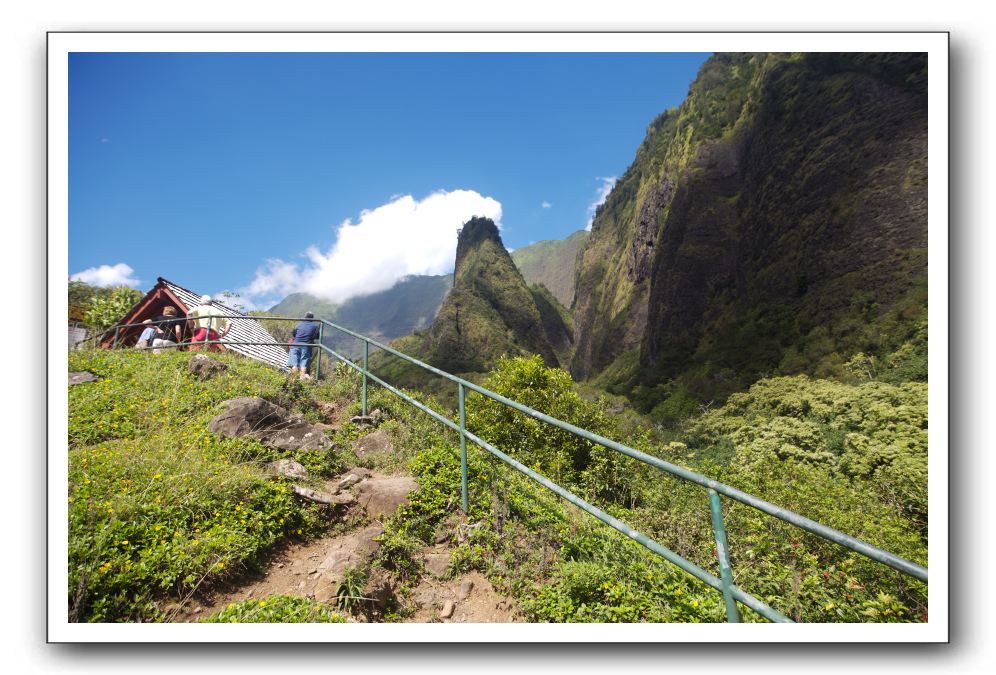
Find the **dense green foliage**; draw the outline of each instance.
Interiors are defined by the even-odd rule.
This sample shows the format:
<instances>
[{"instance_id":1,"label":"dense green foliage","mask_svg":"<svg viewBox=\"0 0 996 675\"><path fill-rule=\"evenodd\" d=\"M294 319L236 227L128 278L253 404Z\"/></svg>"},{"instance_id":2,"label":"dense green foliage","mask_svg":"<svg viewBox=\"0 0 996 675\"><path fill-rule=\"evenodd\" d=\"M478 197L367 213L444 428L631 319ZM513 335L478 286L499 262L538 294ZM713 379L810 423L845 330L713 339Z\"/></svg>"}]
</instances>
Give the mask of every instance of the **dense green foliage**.
<instances>
[{"instance_id":1,"label":"dense green foliage","mask_svg":"<svg viewBox=\"0 0 996 675\"><path fill-rule=\"evenodd\" d=\"M143 296L142 292L126 286L102 287L93 286L80 281L69 280L68 285L68 295L70 318L81 319L95 332L102 331L119 321Z\"/></svg>"},{"instance_id":2,"label":"dense green foliage","mask_svg":"<svg viewBox=\"0 0 996 675\"><path fill-rule=\"evenodd\" d=\"M280 595L261 598L252 598L236 603L231 604L220 612L211 617L201 620L202 623L346 623L345 618L329 610L324 604L299 596Z\"/></svg>"},{"instance_id":3,"label":"dense green foliage","mask_svg":"<svg viewBox=\"0 0 996 675\"><path fill-rule=\"evenodd\" d=\"M543 284L562 306L570 307L574 299L574 288L578 253L587 240L590 232L581 229L562 240L544 240L513 250L510 255L528 284Z\"/></svg>"},{"instance_id":4,"label":"dense green foliage","mask_svg":"<svg viewBox=\"0 0 996 675\"><path fill-rule=\"evenodd\" d=\"M285 483L263 475L261 462L291 455L318 476L329 475L340 468L336 452L301 451L295 454L267 449L251 438L223 439L206 431L207 422L220 411L221 401L239 396L260 396L307 413L312 394L332 397L335 387L353 386L342 378L307 393L299 382L289 382L277 371L232 355L216 355L229 364L229 370L203 383L187 371L188 354L178 352L159 354L101 351L70 353L69 370L88 370L102 379L69 388L69 617L81 621L109 621L164 618L163 607L169 602L254 565L279 540L307 535L321 526L320 508L295 501Z\"/></svg>"},{"instance_id":5,"label":"dense green foliage","mask_svg":"<svg viewBox=\"0 0 996 675\"><path fill-rule=\"evenodd\" d=\"M768 379L700 418L680 439L665 442L637 429L626 432L595 403L583 401L574 390L569 377L534 357L502 359L485 384L499 393L720 480L916 562L926 565L925 490L925 386L917 383L895 386L879 382L851 385L801 377ZM471 529L450 560L453 573L481 569L497 587L515 595L527 619L538 621L725 621L721 596L622 535L601 524L477 448L469 446ZM900 573L745 506L725 500L725 515L737 584L795 620L812 622L919 621L926 617L926 586ZM482 438L714 574L718 574L705 490L619 456L600 455L588 442L572 438L479 396L468 399L468 428ZM423 487L388 525L381 562L412 584L420 577L417 550L432 543L438 525L458 511L460 484L459 455L452 438L426 417L398 410L416 446L409 467ZM762 620L751 611L741 608L744 621Z\"/></svg>"}]
</instances>

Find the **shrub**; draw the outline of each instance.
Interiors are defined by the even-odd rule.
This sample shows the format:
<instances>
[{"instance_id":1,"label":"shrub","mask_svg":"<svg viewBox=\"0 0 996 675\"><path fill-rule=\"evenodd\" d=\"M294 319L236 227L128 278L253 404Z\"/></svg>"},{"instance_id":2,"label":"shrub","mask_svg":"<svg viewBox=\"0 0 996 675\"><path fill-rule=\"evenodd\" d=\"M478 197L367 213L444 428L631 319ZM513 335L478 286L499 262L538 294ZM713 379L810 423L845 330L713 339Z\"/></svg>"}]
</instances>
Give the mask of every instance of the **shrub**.
<instances>
[{"instance_id":1,"label":"shrub","mask_svg":"<svg viewBox=\"0 0 996 675\"><path fill-rule=\"evenodd\" d=\"M202 619L200 623L346 623L346 618L330 611L324 604L303 597L286 595L277 595L264 598L252 598L230 605L214 616Z\"/></svg>"}]
</instances>

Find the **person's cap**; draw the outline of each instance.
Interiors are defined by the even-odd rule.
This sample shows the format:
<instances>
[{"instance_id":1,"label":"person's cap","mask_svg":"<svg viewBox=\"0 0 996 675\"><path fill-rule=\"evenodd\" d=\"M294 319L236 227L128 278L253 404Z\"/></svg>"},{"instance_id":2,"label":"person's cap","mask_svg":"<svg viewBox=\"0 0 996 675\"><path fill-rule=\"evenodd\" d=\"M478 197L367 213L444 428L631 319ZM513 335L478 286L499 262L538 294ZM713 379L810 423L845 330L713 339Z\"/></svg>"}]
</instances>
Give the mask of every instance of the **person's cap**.
<instances>
[{"instance_id":1,"label":"person's cap","mask_svg":"<svg viewBox=\"0 0 996 675\"><path fill-rule=\"evenodd\" d=\"M313 318L314 316L313 312L309 311L305 313L305 318Z\"/></svg>"},{"instance_id":2,"label":"person's cap","mask_svg":"<svg viewBox=\"0 0 996 675\"><path fill-rule=\"evenodd\" d=\"M202 303L210 303L211 301L211 296L207 295L202 295L200 299L201 304Z\"/></svg>"}]
</instances>

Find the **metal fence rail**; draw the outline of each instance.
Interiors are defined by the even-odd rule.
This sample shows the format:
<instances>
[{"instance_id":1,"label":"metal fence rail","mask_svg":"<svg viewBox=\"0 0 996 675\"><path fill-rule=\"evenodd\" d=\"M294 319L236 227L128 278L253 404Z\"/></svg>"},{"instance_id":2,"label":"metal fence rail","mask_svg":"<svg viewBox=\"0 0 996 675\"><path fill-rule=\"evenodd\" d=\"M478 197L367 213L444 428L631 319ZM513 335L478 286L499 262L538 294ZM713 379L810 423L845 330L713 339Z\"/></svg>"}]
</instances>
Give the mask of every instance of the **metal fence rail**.
<instances>
[{"instance_id":1,"label":"metal fence rail","mask_svg":"<svg viewBox=\"0 0 996 675\"><path fill-rule=\"evenodd\" d=\"M213 318L260 321L271 320L320 322L320 343L310 343L319 350L316 356L316 377L320 376L321 354L325 353L362 374L362 414L367 415L367 380L372 380L460 435L461 483L461 502L464 513L469 511L469 494L466 441L470 441L526 476L720 592L724 599L728 622L740 622L737 601L776 623L793 621L734 584L732 574L720 495L749 506L824 539L835 543L926 583L928 579L928 569L846 534L720 482L555 418L420 361L389 346L322 319L283 317L254 317L217 315ZM701 486L706 490L716 544L719 578L517 461L466 429L465 399L468 389L550 425L634 459L685 481ZM371 345L452 382L457 387L458 423L432 409L369 371L369 349ZM325 326L363 341L362 366L321 343ZM280 343L242 342L223 340L203 340L195 345L230 344L287 346ZM120 329L150 324L128 324L115 327L114 347L118 347ZM184 342L175 346L191 346L192 342Z\"/></svg>"}]
</instances>

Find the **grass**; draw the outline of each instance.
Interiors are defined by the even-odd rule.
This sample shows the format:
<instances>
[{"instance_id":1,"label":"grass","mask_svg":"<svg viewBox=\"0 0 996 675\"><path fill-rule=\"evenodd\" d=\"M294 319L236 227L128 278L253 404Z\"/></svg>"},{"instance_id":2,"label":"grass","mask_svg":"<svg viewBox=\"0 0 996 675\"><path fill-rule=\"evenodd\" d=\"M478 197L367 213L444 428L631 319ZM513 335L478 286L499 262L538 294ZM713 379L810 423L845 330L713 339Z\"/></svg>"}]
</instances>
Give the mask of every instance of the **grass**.
<instances>
[{"instance_id":1,"label":"grass","mask_svg":"<svg viewBox=\"0 0 996 675\"><path fill-rule=\"evenodd\" d=\"M222 401L239 396L260 396L301 411L315 398L334 400L351 396L356 382L345 376L308 388L290 384L280 372L233 355L218 356L230 369L203 383L187 372L188 353L161 354L101 351L70 353L69 369L90 371L101 380L69 388L69 561L69 619L76 621L149 621L169 618L163 608L234 574L253 567L279 542L312 535L325 525L319 507L296 501L284 481L263 474L264 462L295 453L268 450L252 438L224 439L206 431L208 421L222 410ZM313 452L295 457L318 474L331 474L338 464L337 452L330 451L318 456Z\"/></svg>"}]
</instances>

